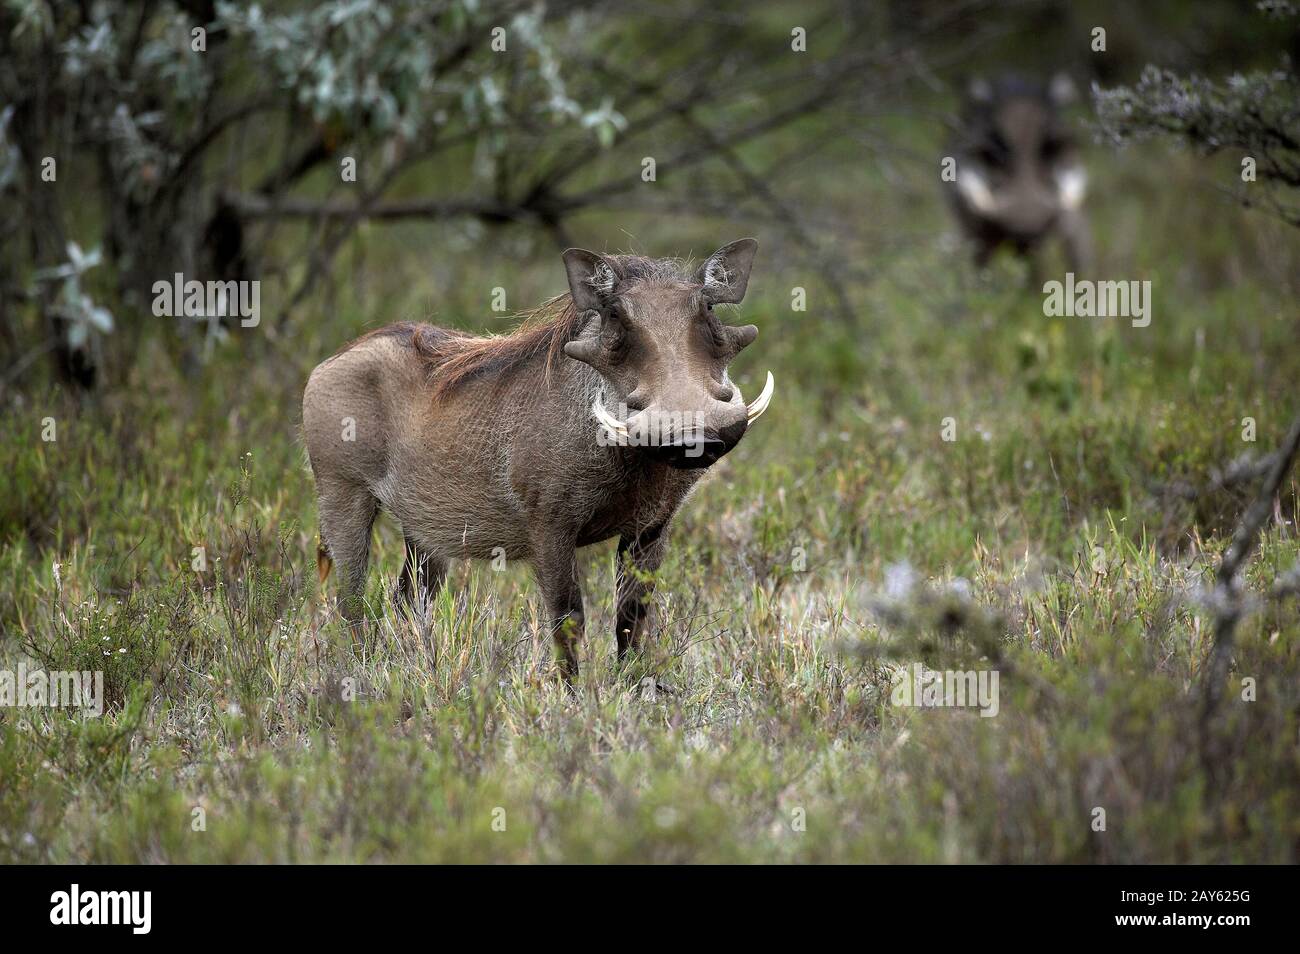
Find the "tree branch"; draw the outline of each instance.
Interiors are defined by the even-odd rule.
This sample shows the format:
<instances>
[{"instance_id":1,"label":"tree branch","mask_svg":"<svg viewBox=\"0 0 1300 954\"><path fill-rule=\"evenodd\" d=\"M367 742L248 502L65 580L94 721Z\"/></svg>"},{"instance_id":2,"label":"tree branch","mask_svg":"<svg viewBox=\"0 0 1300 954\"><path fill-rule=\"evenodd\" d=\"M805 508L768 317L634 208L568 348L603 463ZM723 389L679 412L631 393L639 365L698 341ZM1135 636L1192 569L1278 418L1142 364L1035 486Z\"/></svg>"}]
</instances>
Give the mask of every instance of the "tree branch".
<instances>
[{"instance_id":1,"label":"tree branch","mask_svg":"<svg viewBox=\"0 0 1300 954\"><path fill-rule=\"evenodd\" d=\"M1200 726L1203 758L1209 771L1215 776L1221 769L1220 761L1216 756L1212 732L1214 718L1218 710L1232 654L1236 628L1244 612L1238 577L1257 545L1259 535L1272 513L1274 500L1291 470L1300 449L1300 417L1297 417L1278 451L1258 495L1243 516L1220 563L1214 595L1214 641L1204 678L1204 698Z\"/></svg>"}]
</instances>

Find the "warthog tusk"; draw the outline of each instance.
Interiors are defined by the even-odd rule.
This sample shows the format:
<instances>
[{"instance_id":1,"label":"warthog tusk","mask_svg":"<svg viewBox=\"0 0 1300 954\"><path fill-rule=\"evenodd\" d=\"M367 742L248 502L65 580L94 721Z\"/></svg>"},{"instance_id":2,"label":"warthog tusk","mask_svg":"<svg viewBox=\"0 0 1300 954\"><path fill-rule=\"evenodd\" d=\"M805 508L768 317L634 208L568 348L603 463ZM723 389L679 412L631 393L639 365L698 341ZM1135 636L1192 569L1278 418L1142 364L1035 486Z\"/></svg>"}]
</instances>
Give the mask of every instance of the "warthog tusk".
<instances>
[{"instance_id":1,"label":"warthog tusk","mask_svg":"<svg viewBox=\"0 0 1300 954\"><path fill-rule=\"evenodd\" d=\"M956 184L958 190L972 207L978 212L990 215L999 209L1000 203L981 174L967 167L958 172Z\"/></svg>"},{"instance_id":2,"label":"warthog tusk","mask_svg":"<svg viewBox=\"0 0 1300 954\"><path fill-rule=\"evenodd\" d=\"M629 436L626 424L618 420L604 408L599 398L594 401L592 408L593 414L597 420L606 430L612 438L626 440Z\"/></svg>"},{"instance_id":3,"label":"warthog tusk","mask_svg":"<svg viewBox=\"0 0 1300 954\"><path fill-rule=\"evenodd\" d=\"M769 370L764 388L758 397L751 403L747 405L747 423L752 424L767 408L774 390L774 380L773 376Z\"/></svg>"},{"instance_id":4,"label":"warthog tusk","mask_svg":"<svg viewBox=\"0 0 1300 954\"><path fill-rule=\"evenodd\" d=\"M1081 205L1086 193L1087 183L1087 176L1085 170L1079 166L1072 166L1058 172L1056 178L1058 193L1062 207L1069 209L1075 209Z\"/></svg>"}]
</instances>

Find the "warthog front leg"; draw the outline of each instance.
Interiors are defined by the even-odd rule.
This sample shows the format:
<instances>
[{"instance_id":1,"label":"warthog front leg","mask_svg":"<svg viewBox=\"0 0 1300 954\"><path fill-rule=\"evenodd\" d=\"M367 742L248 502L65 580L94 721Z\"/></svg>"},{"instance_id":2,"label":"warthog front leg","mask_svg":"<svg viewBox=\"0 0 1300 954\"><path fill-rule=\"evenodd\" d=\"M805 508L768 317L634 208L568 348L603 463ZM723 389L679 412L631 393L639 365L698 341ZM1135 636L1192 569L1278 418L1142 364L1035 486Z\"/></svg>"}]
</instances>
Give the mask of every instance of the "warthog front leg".
<instances>
[{"instance_id":1,"label":"warthog front leg","mask_svg":"<svg viewBox=\"0 0 1300 954\"><path fill-rule=\"evenodd\" d=\"M553 546L538 553L534 560L535 575L545 603L552 634L560 660L561 671L567 685L573 690L579 672L578 647L582 639L585 621L575 548L571 542L565 546Z\"/></svg>"},{"instance_id":2,"label":"warthog front leg","mask_svg":"<svg viewBox=\"0 0 1300 954\"><path fill-rule=\"evenodd\" d=\"M431 602L439 592L445 580L448 567L448 560L429 553L409 538L405 538L405 556L402 571L393 598L399 609L404 605L418 611Z\"/></svg>"},{"instance_id":3,"label":"warthog front leg","mask_svg":"<svg viewBox=\"0 0 1300 954\"><path fill-rule=\"evenodd\" d=\"M1092 266L1092 250L1091 233L1087 220L1079 210L1072 210L1063 217L1060 227L1068 269L1076 273L1076 277L1088 275Z\"/></svg>"},{"instance_id":4,"label":"warthog front leg","mask_svg":"<svg viewBox=\"0 0 1300 954\"><path fill-rule=\"evenodd\" d=\"M625 535L620 538L617 561L616 606L616 635L618 658L620 664L629 651L640 653L649 615L649 602L654 590L653 574L662 562L666 539L662 525L635 535Z\"/></svg>"}]
</instances>

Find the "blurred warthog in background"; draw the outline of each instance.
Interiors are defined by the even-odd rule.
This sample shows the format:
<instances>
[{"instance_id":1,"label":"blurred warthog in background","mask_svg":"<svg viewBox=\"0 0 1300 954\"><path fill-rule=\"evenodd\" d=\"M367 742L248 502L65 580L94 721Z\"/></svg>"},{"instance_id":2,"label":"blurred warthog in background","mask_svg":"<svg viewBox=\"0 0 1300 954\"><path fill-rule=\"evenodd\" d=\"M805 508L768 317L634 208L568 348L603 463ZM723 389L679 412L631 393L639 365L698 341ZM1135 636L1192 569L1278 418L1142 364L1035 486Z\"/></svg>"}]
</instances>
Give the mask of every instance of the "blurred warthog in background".
<instances>
[{"instance_id":1,"label":"blurred warthog in background","mask_svg":"<svg viewBox=\"0 0 1300 954\"><path fill-rule=\"evenodd\" d=\"M984 267L1003 244L1030 260L1031 273L1038 269L1032 252L1054 233L1063 239L1068 268L1080 273L1089 267L1090 241L1082 207L1087 179L1074 138L1061 113L1076 95L1072 81L1059 73L1047 85L1008 75L992 81L976 77L968 86L958 127L947 153L956 160L955 179L949 185L951 201L964 230L973 241L976 267Z\"/></svg>"}]
</instances>

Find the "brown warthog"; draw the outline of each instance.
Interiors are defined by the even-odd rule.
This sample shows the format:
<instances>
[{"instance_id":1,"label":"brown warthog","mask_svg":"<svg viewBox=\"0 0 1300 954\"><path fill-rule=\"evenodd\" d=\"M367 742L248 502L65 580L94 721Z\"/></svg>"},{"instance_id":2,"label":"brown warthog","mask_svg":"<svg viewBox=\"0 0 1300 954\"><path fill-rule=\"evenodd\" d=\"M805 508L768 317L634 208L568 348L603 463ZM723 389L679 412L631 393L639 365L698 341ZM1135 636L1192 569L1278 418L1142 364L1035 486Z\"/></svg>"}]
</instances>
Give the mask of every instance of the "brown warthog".
<instances>
[{"instance_id":1,"label":"brown warthog","mask_svg":"<svg viewBox=\"0 0 1300 954\"><path fill-rule=\"evenodd\" d=\"M760 397L747 406L726 372L729 362L758 335L755 326L724 326L713 307L742 301L757 243L743 239L721 248L692 273L680 262L570 250L563 254L570 291L538 307L517 331L504 337L477 337L424 324L398 323L365 335L315 368L305 388L303 410L305 438L319 498L323 577L331 558L340 565L342 612L359 632L373 520L382 506L401 523L407 554L395 597L410 605L426 601L444 581L450 558L529 560L534 568L567 679L575 677L584 618L575 549L618 536L616 635L619 659L638 647L645 629L652 574L662 560L668 523L707 467L735 447L772 396L771 374Z\"/></svg>"},{"instance_id":2,"label":"brown warthog","mask_svg":"<svg viewBox=\"0 0 1300 954\"><path fill-rule=\"evenodd\" d=\"M1031 253L1046 239L1055 234L1063 240L1070 269L1080 272L1088 267L1089 235L1082 208L1087 178L1073 137L1060 112L1074 97L1072 82L1062 73L1045 85L1008 76L993 82L978 78L969 84L957 135L948 150L956 162L955 182L949 185L952 204L964 229L974 242L976 266L985 266L998 246L1007 245L1030 260L1031 270L1037 270Z\"/></svg>"}]
</instances>

